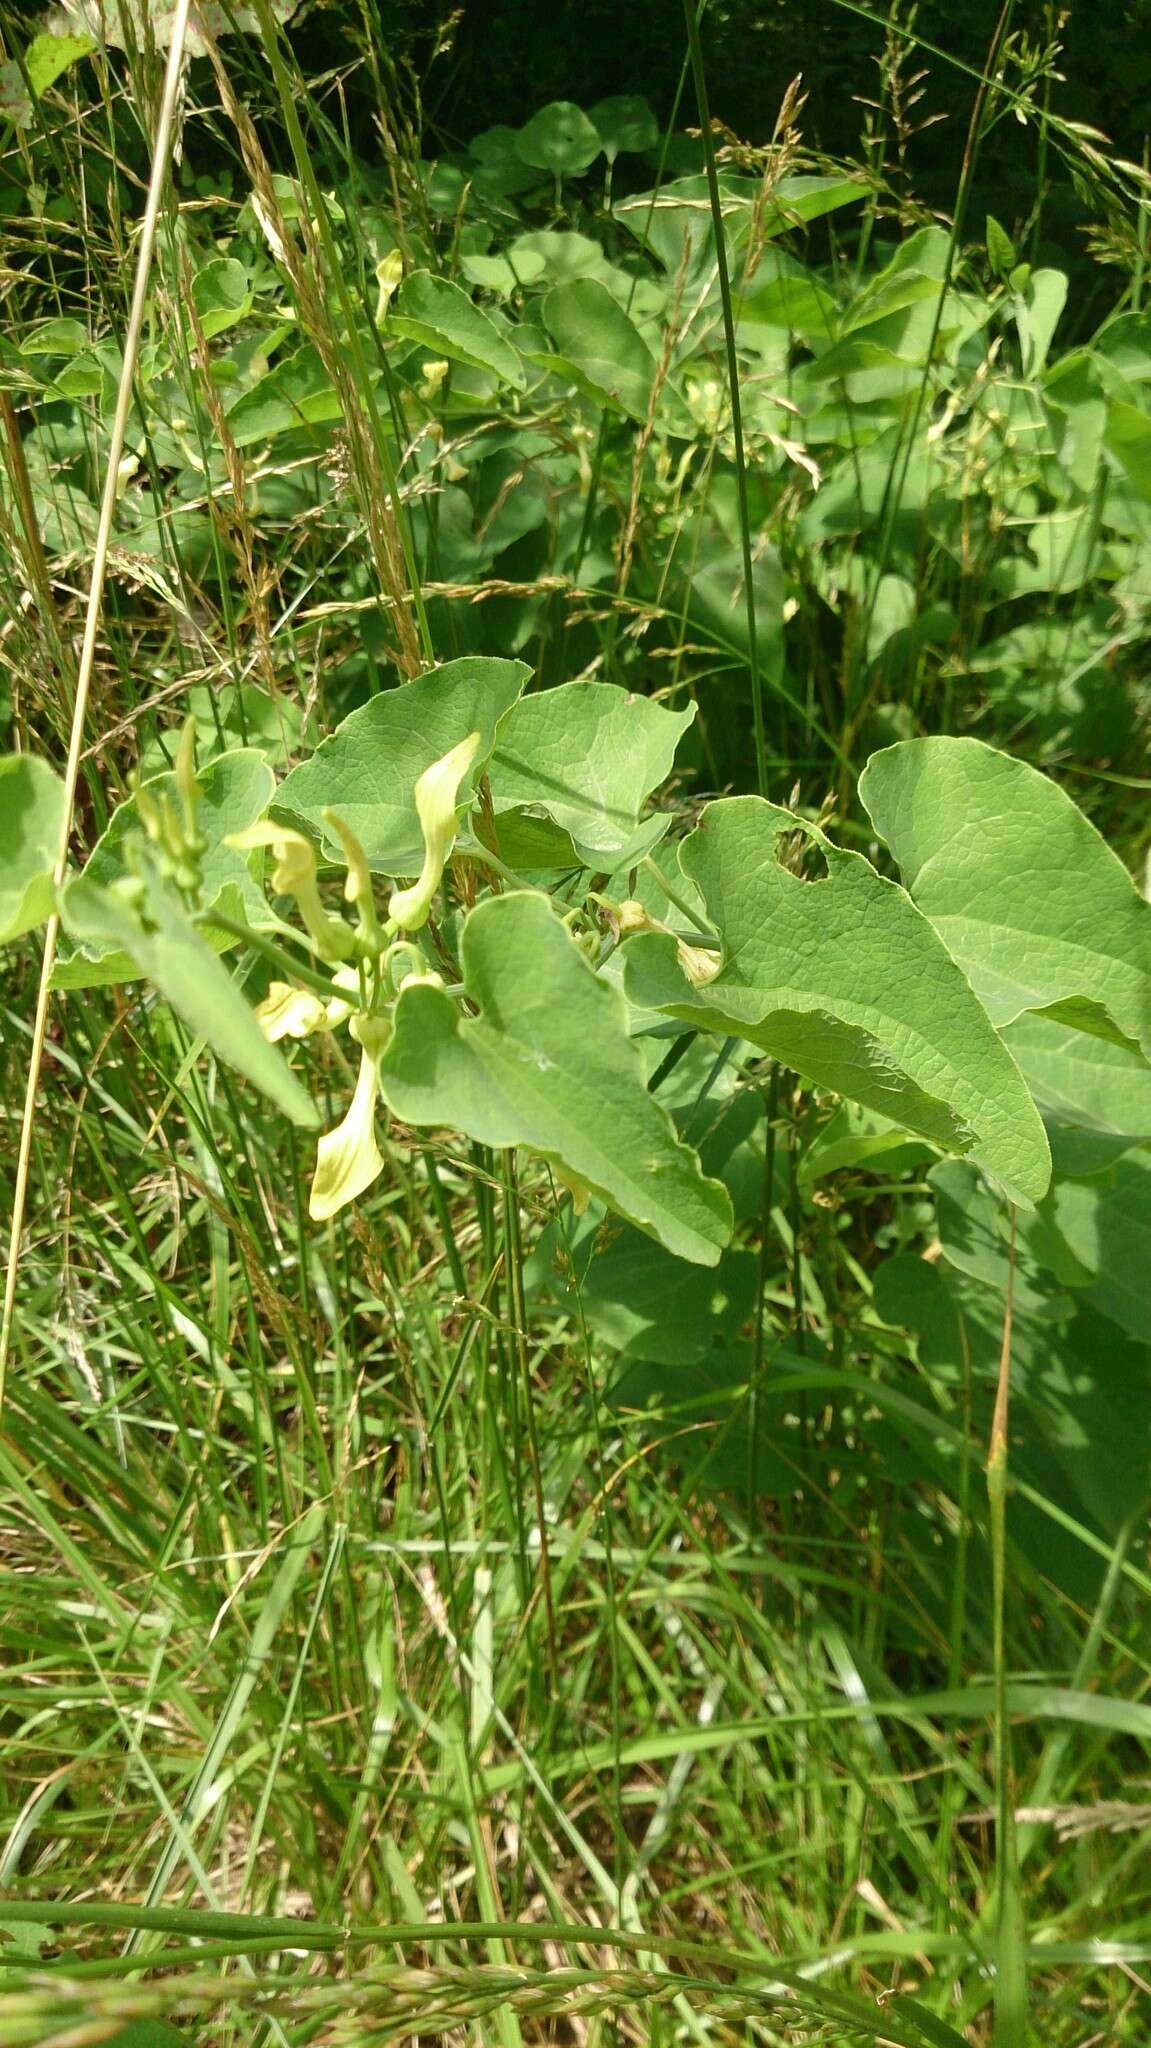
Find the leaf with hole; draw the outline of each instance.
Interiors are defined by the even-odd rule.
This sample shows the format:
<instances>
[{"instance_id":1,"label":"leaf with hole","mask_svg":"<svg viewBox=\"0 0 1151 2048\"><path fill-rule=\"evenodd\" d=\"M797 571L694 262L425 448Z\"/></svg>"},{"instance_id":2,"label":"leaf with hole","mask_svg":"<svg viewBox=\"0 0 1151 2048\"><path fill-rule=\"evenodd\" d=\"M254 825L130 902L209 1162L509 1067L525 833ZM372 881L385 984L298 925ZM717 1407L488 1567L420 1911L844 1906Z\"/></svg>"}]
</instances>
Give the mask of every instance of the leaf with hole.
<instances>
[{"instance_id":1,"label":"leaf with hole","mask_svg":"<svg viewBox=\"0 0 1151 2048\"><path fill-rule=\"evenodd\" d=\"M903 889L877 875L863 856L842 851L793 814L751 796L712 802L678 853L682 874L698 890L722 947L713 979L688 980L673 937L645 933L627 942L625 988L634 1004L716 1032L739 1035L813 1082L872 1109L949 1151L972 1156L1016 1198L1035 1202L1047 1189L1051 1167L1043 1126L1021 1077L961 970ZM781 864L782 842L794 833L821 857L828 871L822 880L807 881Z\"/></svg>"}]
</instances>

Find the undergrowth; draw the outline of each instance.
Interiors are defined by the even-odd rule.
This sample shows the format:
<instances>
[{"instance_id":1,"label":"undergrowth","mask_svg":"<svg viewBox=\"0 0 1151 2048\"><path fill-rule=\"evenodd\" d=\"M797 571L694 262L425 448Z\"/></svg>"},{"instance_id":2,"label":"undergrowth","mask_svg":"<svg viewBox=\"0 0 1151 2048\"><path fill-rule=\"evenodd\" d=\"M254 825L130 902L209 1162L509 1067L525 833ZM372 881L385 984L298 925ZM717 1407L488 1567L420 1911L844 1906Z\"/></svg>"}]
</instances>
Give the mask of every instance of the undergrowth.
<instances>
[{"instance_id":1,"label":"undergrowth","mask_svg":"<svg viewBox=\"0 0 1151 2048\"><path fill-rule=\"evenodd\" d=\"M1100 970L1066 1001L995 1006L993 981L971 976L1043 1114L1056 1180L1036 1209L1009 1210L957 1143L826 1081L809 1023L780 1050L703 1013L714 962L641 1043L647 1083L725 1190L735 1234L715 1266L691 1265L552 1164L412 1111L379 1127L380 1169L355 1203L316 1206L311 1140L227 1066L100 933L64 916L30 1148L0 1452L4 1767L0 1798L0 2039L14 2047L235 2048L398 2039L967 2043L1078 2048L1145 2040L1151 1967L1146 1233L1151 1212L1151 1082ZM276 5L194 19L136 358L124 352L170 18L67 10L76 45L49 51L13 28L0 68L5 334L0 361L3 747L64 765L83 676L71 858L105 883L130 818L179 867L161 797L244 773L280 777L438 663L522 663L523 704L576 681L658 706L679 743L620 741L631 809L588 774L575 809L490 767L421 979L453 982L456 932L490 869L496 893L538 873L588 956L606 969L618 947L709 944L707 892L671 862L710 798L757 792L779 806L772 886L835 881L846 847L915 891L901 826L866 760L921 737L982 742L1022 759L1017 832L986 870L1020 919L1048 897L1066 791L1137 878L1144 855L1151 518L1151 317L1144 309L1148 179L1059 113L1058 46L1003 21L971 103L950 215L928 213L904 172L921 87L913 8L892 8L887 61L854 163L809 152L798 80L754 143L706 122L707 15L685 23L680 100L658 120L641 97L526 109L521 129L441 135L419 81L391 61L386 23L365 9L357 93L370 81L378 144L352 149L343 74L303 75ZM14 913L2 1005L3 1188L13 1197L49 889L35 917ZM257 856L221 872L216 937L253 1002L298 937ZM1066 274L1030 259L1059 179L1091 210L1106 311L1068 304ZM969 218L971 178L997 122L1035 133L1038 195L1029 219ZM333 1030L293 1060L330 1126L347 1110L357 1053ZM110 453L117 485L99 617L87 603ZM329 914L343 856L307 798ZM21 850L16 798L0 795L6 877ZM952 792L936 852L970 817Z\"/></svg>"}]
</instances>

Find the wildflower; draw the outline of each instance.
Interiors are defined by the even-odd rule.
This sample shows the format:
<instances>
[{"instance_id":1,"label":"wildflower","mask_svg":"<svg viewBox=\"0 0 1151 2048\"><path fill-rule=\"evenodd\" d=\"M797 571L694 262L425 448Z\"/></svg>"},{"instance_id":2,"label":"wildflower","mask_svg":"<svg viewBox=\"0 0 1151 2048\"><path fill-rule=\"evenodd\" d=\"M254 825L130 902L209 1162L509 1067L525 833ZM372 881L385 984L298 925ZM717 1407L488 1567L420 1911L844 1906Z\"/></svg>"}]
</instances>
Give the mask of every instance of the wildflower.
<instances>
[{"instance_id":1,"label":"wildflower","mask_svg":"<svg viewBox=\"0 0 1151 2048\"><path fill-rule=\"evenodd\" d=\"M379 1063L390 1035L390 1024L381 1018L354 1018L350 1028L361 1044L360 1071L351 1104L342 1122L318 1141L316 1166L309 1201L309 1215L314 1222L326 1221L368 1189L382 1170L385 1163L375 1135L375 1113L379 1081Z\"/></svg>"},{"instance_id":2,"label":"wildflower","mask_svg":"<svg viewBox=\"0 0 1151 2048\"><path fill-rule=\"evenodd\" d=\"M397 927L411 932L425 924L455 838L457 827L456 808L460 786L478 751L481 735L475 731L427 769L415 783L415 804L424 840L424 858L419 877L411 887L393 893L389 906L390 919Z\"/></svg>"},{"instance_id":3,"label":"wildflower","mask_svg":"<svg viewBox=\"0 0 1151 2048\"><path fill-rule=\"evenodd\" d=\"M305 836L292 828L264 818L229 836L224 843L241 851L270 846L276 863L272 877L272 886L278 893L293 897L316 953L326 961L346 960L355 947L355 935L341 919L331 917L323 908L316 877L316 858L311 844Z\"/></svg>"},{"instance_id":4,"label":"wildflower","mask_svg":"<svg viewBox=\"0 0 1151 2048\"><path fill-rule=\"evenodd\" d=\"M257 1005L255 1013L264 1037L271 1044L285 1038L301 1039L328 1026L328 1009L317 995L275 979L270 985L267 996Z\"/></svg>"}]
</instances>

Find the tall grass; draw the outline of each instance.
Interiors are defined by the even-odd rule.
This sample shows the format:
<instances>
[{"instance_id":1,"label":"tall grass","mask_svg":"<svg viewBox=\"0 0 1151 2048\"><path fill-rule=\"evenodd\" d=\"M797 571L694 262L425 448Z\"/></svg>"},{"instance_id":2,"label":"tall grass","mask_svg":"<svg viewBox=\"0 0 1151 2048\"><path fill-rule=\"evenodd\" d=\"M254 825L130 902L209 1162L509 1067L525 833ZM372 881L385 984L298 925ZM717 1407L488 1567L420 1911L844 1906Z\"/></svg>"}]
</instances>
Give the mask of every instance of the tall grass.
<instances>
[{"instance_id":1,"label":"tall grass","mask_svg":"<svg viewBox=\"0 0 1151 2048\"><path fill-rule=\"evenodd\" d=\"M1061 1545L1048 1572L1005 1522L992 1573L994 1523L973 1476L985 1457L970 1404L900 1353L901 1387L939 1429L937 1459L884 1420L884 1376L899 1342L871 1302L869 1241L924 1243L923 1183L860 1188L849 1227L800 1200L806 1110L784 1074L764 1086L759 1309L811 1363L803 1426L770 1441L736 1386L629 1412L590 1333L573 1253L569 1289L539 1286L537 1245L556 1213L548 1179L445 1136L419 1150L395 1131L379 1191L321 1232L305 1220L297 1143L134 987L52 997L35 1125L22 1123L27 1073L38 1064L35 954L13 955L2 1009L3 1186L18 1219L25 1127L29 1197L0 1458L4 1763L0 1800L0 2037L17 2048L104 2040L118 2021L172 2013L195 2048L447 2035L512 2048L522 2040L963 2043L1132 2044L1145 2039L1151 1907L1143 1861L1151 1648L1141 1607L1151 1587L1132 1527L1112 1547L1033 1490L1026 1507ZM339 378L344 427L329 493L301 512L275 462L203 475L219 577L204 578L172 525L150 563L114 555L105 605L88 559L54 561L51 604L15 605L3 651L10 744L64 752L78 699L70 655L83 616L93 619L74 843L88 845L142 753L159 748L188 692L205 689L211 716L242 682L282 752L334 715L330 678L382 595L400 669L434 651L411 514L424 480L392 459L406 441L398 396L338 340L347 291L329 221L349 165L339 79L307 80L261 0L258 36L226 40L191 77L184 162L204 137L276 207L272 162L291 164L311 207L296 247L300 320ZM49 175L64 205L12 219L17 323L64 316L122 337L162 52L96 59L97 95L74 78L6 146L10 178ZM149 316L157 331L188 334L183 215L200 197L176 172L165 189ZM389 176L420 230L405 111L379 20L364 14L365 49L380 87ZM37 538L0 529L13 588L26 589ZM1008 1954L1031 1988L1003 2010L1003 1900L1014 1910ZM706 129L706 34L691 15L691 56ZM849 1428L833 1427L832 1373L857 1395ZM771 779L753 654L756 767ZM739 524L748 604L753 536L745 486ZM360 574L359 596L334 588L333 559ZM205 382L206 355L188 345L182 374ZM106 209L88 204L97 175L114 186ZM143 467L162 423L142 419Z\"/></svg>"}]
</instances>

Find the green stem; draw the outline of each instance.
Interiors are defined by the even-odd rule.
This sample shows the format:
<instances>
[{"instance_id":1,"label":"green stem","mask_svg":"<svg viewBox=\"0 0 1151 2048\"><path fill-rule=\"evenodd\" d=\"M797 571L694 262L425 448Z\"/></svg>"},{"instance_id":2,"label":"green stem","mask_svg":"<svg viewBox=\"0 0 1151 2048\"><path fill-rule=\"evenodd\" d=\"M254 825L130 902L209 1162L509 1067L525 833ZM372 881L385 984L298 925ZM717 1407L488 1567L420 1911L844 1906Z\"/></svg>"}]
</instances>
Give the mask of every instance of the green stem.
<instances>
[{"instance_id":1,"label":"green stem","mask_svg":"<svg viewBox=\"0 0 1151 2048\"><path fill-rule=\"evenodd\" d=\"M767 793L767 766L762 685L759 665L757 625L746 467L732 297L719 184L699 26L699 13L693 0L683 0L690 58L698 109L716 248L717 269L722 309L732 421L741 542L756 766L757 788L761 797Z\"/></svg>"},{"instance_id":2,"label":"green stem","mask_svg":"<svg viewBox=\"0 0 1151 2048\"><path fill-rule=\"evenodd\" d=\"M298 960L266 935L253 930L240 921L214 910L199 913L194 921L197 926L211 925L227 933L267 959L283 973L329 1002L338 992L330 977L323 977L308 965Z\"/></svg>"},{"instance_id":3,"label":"green stem","mask_svg":"<svg viewBox=\"0 0 1151 2048\"><path fill-rule=\"evenodd\" d=\"M1005 1624L1006 1616L1006 1506L1009 1470L1008 1418L1012 1335L1016 1217L1012 1206L1008 1280L998 1384L987 1469L993 1584L993 1649L995 1712L994 1756L997 1802L997 1916L995 2006L995 2048L1028 2048L1028 1996L1024 1922L1015 1830L1016 1792L1008 1694Z\"/></svg>"}]
</instances>

